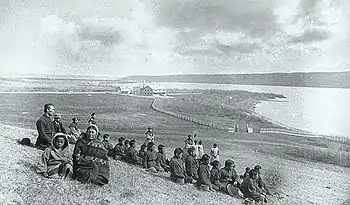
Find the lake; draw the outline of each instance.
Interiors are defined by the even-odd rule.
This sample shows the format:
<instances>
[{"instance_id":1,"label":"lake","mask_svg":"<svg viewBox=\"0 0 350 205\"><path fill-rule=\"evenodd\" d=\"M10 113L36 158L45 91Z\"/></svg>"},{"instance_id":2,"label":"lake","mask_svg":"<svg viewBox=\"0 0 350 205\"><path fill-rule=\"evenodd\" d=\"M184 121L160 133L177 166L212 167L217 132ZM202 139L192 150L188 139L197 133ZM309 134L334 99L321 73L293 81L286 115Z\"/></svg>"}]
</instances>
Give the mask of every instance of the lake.
<instances>
[{"instance_id":1,"label":"lake","mask_svg":"<svg viewBox=\"0 0 350 205\"><path fill-rule=\"evenodd\" d=\"M253 85L214 84L190 83L185 83L171 82L169 83L153 83L147 85L156 86L160 86L169 89L173 88L188 89L210 89L233 90L242 90L254 92L264 92L269 93L282 94L287 98L274 101L263 102L257 105L256 112L280 123L317 134L325 135L344 136L350 136L350 127L348 123L350 120L350 89L332 88L320 88L298 87L267 86ZM135 84L128 84L129 86L133 86Z\"/></svg>"}]
</instances>

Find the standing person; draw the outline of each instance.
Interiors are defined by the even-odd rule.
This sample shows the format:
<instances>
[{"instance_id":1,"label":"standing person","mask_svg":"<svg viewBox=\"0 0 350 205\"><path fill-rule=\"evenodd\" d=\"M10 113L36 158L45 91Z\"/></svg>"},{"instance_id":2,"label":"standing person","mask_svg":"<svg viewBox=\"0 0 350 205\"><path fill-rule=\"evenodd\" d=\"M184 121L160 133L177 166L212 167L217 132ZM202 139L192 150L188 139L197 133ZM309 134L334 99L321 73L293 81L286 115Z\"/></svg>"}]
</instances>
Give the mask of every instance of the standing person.
<instances>
[{"instance_id":1,"label":"standing person","mask_svg":"<svg viewBox=\"0 0 350 205\"><path fill-rule=\"evenodd\" d=\"M78 181L85 183L92 183L103 186L109 182L110 169L109 164L109 160L107 155L107 151L104 147L102 143L97 139L97 135L99 132L97 125L92 124L87 127L86 133L84 133L83 137L78 140L75 146L73 153L75 175Z\"/></svg>"},{"instance_id":2,"label":"standing person","mask_svg":"<svg viewBox=\"0 0 350 205\"><path fill-rule=\"evenodd\" d=\"M201 140L199 140L198 145L198 155L199 159L201 159L205 152L204 153L204 148Z\"/></svg>"},{"instance_id":3,"label":"standing person","mask_svg":"<svg viewBox=\"0 0 350 205\"><path fill-rule=\"evenodd\" d=\"M216 160L219 161L219 149L217 144L215 143L214 142L213 147L210 151L211 159L210 163L211 161L211 163Z\"/></svg>"},{"instance_id":4,"label":"standing person","mask_svg":"<svg viewBox=\"0 0 350 205\"><path fill-rule=\"evenodd\" d=\"M89 118L88 120L88 124L91 125L92 124L96 124L96 113L92 113Z\"/></svg>"},{"instance_id":5,"label":"standing person","mask_svg":"<svg viewBox=\"0 0 350 205\"><path fill-rule=\"evenodd\" d=\"M61 118L61 114L56 112L54 115L54 119L53 123L54 125L55 133L62 133L67 134L67 132L62 123Z\"/></svg>"},{"instance_id":6,"label":"standing person","mask_svg":"<svg viewBox=\"0 0 350 205\"><path fill-rule=\"evenodd\" d=\"M70 137L69 140L70 143L76 143L76 142L79 138L81 133L80 128L79 130L78 125L79 119L77 118L73 118L71 124L67 127L69 128L69 132L68 133Z\"/></svg>"},{"instance_id":7,"label":"standing person","mask_svg":"<svg viewBox=\"0 0 350 205\"><path fill-rule=\"evenodd\" d=\"M51 145L52 138L55 132L55 131L51 118L54 115L55 109L54 105L49 103L44 105L44 114L39 119L36 123L36 125L38 133L38 138L37 138L35 146L39 149L44 150Z\"/></svg>"},{"instance_id":8,"label":"standing person","mask_svg":"<svg viewBox=\"0 0 350 205\"><path fill-rule=\"evenodd\" d=\"M144 145L148 146L146 145L150 142L153 142L154 144L155 140L154 137L153 128L149 127L148 128L148 129L146 133L145 134L146 138L144 142Z\"/></svg>"},{"instance_id":9,"label":"standing person","mask_svg":"<svg viewBox=\"0 0 350 205\"><path fill-rule=\"evenodd\" d=\"M39 162L37 166L37 173L41 174L46 177L53 178L64 178L72 176L73 169L72 164L71 153L69 150L69 145L68 140L65 134L61 133L56 133L52 139L51 146L45 149Z\"/></svg>"},{"instance_id":10,"label":"standing person","mask_svg":"<svg viewBox=\"0 0 350 205\"><path fill-rule=\"evenodd\" d=\"M199 146L197 140L194 140L194 146L193 144L195 158L198 162L200 158L199 155Z\"/></svg>"}]
</instances>

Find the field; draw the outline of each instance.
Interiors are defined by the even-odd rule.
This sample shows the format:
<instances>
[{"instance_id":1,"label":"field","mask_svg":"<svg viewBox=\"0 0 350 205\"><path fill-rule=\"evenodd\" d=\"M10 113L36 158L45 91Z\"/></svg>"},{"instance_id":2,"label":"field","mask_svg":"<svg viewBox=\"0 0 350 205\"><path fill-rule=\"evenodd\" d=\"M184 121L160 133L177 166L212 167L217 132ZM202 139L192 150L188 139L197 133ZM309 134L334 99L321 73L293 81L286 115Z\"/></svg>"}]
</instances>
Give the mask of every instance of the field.
<instances>
[{"instance_id":1,"label":"field","mask_svg":"<svg viewBox=\"0 0 350 205\"><path fill-rule=\"evenodd\" d=\"M240 204L241 200L217 193L203 193L190 186L180 187L170 182L166 176L149 174L141 169L121 162L111 161L112 176L110 184L101 188L70 181L66 182L47 181L34 173L35 163L41 155L37 150L16 145L16 140L29 135L34 142L36 137L35 122L42 114L42 106L49 101L56 105L56 111L62 114L64 123L67 127L72 117L80 117L80 127L83 131L87 124L88 115L93 112L97 112L97 122L102 133L110 133L114 145L118 137L123 136L129 139L135 139L138 147L143 141L144 133L149 125L155 129L156 144L165 144L168 157L172 156L174 148L183 146L183 141L186 135L195 133L204 143L206 153L214 142L219 144L222 165L229 158L235 160L237 173L243 173L246 166L252 166L259 164L263 167L264 175L268 185L277 195L270 198L270 204L347 204L349 197L349 155L348 144L318 139L300 138L281 135L269 135L241 133L229 133L171 117L154 111L149 107L152 100L111 94L72 95L64 94L4 94L0 95L0 112L3 113L0 125L3 131L1 138L1 166L6 168L6 174L2 175L2 188L11 187L2 190L0 200L6 203L8 199L16 199L21 204L43 203L46 199L48 204L58 203L75 204L225 204L229 203ZM231 120L235 123L254 123L260 126L270 126L269 123L250 118L244 118L242 113L249 112L256 102L268 98L263 95L237 92L226 96L234 96L235 101L230 104L218 106L219 99L227 99L217 95L211 98L203 107L203 103L210 95L181 95L171 99L162 99L162 108L191 115L212 117L216 119L221 116L224 121ZM344 153L343 157L338 158L340 166L328 164L335 160L329 156L329 163L323 159L330 155L325 153ZM70 197L60 199L59 195L66 195L71 193L76 193ZM48 193L52 188L56 188L58 193ZM14 162L6 161L7 157L14 157ZM240 114L230 118L229 113ZM44 190L44 195L39 195L39 190ZM323 155L322 159L313 156ZM198 111L204 107L207 109Z\"/></svg>"}]
</instances>

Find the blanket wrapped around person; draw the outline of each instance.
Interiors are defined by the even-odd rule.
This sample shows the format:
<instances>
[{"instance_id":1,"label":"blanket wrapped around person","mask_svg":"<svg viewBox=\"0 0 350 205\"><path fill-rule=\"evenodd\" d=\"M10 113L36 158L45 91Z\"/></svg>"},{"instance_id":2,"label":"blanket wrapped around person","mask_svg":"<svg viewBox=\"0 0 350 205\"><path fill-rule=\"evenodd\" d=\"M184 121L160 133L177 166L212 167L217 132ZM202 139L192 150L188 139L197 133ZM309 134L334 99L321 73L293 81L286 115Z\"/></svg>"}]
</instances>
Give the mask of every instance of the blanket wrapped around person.
<instances>
[{"instance_id":1,"label":"blanket wrapped around person","mask_svg":"<svg viewBox=\"0 0 350 205\"><path fill-rule=\"evenodd\" d=\"M37 173L44 175L45 177L54 178L61 178L70 177L72 174L72 164L71 153L69 149L69 145L67 137L64 133L56 133L52 139L51 146L45 149L39 162L37 166Z\"/></svg>"},{"instance_id":2,"label":"blanket wrapped around person","mask_svg":"<svg viewBox=\"0 0 350 205\"><path fill-rule=\"evenodd\" d=\"M97 134L99 131L97 126L93 124L88 126L86 133L83 133L81 138L77 141L73 152L74 166L74 175L77 180L84 183L92 183L103 186L109 182L109 174L110 170L108 157L107 152L103 145L97 138Z\"/></svg>"}]
</instances>

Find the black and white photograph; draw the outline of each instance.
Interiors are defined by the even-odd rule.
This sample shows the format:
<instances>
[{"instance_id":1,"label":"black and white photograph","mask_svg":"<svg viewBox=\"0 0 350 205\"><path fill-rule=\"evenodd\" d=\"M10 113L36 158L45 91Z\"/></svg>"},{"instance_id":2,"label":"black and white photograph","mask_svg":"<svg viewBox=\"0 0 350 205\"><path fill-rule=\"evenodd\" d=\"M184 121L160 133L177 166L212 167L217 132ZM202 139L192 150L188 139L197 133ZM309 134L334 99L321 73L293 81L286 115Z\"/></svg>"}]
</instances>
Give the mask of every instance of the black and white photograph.
<instances>
[{"instance_id":1,"label":"black and white photograph","mask_svg":"<svg viewBox=\"0 0 350 205\"><path fill-rule=\"evenodd\" d=\"M0 204L7 205L139 205L228 205L350 205L350 0L63 0L0 0Z\"/></svg>"}]
</instances>

